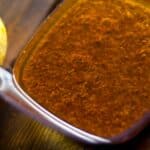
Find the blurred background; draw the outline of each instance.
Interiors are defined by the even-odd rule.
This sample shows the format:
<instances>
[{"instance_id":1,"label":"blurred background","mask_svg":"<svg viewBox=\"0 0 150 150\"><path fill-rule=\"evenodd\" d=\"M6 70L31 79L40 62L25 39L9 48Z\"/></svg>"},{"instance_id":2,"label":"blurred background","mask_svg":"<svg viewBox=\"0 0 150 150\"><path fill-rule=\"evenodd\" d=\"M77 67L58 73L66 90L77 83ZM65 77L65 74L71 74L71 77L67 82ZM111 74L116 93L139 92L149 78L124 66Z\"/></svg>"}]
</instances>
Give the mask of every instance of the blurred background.
<instances>
[{"instance_id":1,"label":"blurred background","mask_svg":"<svg viewBox=\"0 0 150 150\"><path fill-rule=\"evenodd\" d=\"M88 149L117 150L126 150L124 149L133 150L150 150L150 127L146 128L141 134L131 141L122 145L110 146L105 146L93 147L81 144L78 143L51 129L45 127L39 123L31 119L4 102L0 97L0 150L28 150L32 149L39 150L37 149L50 150L78 150ZM7 28L8 36L8 49L6 58L4 64L5 67L10 71L20 50L27 44L27 42L32 36L38 27L45 19L57 6L62 0L23 0L25 1L17 0L0 0L0 16L3 20Z\"/></svg>"}]
</instances>

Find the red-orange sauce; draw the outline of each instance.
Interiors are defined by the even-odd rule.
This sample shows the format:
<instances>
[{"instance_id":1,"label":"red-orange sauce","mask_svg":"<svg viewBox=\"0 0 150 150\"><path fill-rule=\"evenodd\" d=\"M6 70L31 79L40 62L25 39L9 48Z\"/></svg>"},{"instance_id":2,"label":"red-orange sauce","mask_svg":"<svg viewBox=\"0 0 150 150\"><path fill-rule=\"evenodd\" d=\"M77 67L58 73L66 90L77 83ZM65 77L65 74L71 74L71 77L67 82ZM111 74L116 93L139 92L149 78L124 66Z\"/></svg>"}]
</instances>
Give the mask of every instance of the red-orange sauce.
<instances>
[{"instance_id":1,"label":"red-orange sauce","mask_svg":"<svg viewBox=\"0 0 150 150\"><path fill-rule=\"evenodd\" d=\"M79 0L79 2L72 7L51 29L45 37L44 41L38 49L31 56L23 69L23 73L20 81L25 91L35 100L48 110L67 122L90 133L104 137L111 137L119 134L129 128L139 120L140 120L145 113L150 111L150 13L148 7L147 9L135 3L132 3L121 0Z\"/></svg>"}]
</instances>

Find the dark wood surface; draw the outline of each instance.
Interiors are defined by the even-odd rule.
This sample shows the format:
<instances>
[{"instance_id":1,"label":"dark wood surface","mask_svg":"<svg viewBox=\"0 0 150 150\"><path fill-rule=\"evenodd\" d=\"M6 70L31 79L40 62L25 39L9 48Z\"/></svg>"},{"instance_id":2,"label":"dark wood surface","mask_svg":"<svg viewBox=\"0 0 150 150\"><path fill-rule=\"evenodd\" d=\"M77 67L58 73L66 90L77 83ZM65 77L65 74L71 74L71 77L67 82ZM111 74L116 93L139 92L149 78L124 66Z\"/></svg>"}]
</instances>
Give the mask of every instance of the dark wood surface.
<instances>
[{"instance_id":1,"label":"dark wood surface","mask_svg":"<svg viewBox=\"0 0 150 150\"><path fill-rule=\"evenodd\" d=\"M0 126L0 149L5 150L27 150L31 149L35 150L39 149L48 150L76 150L91 149L114 150L150 150L150 127L144 130L141 134L131 141L122 145L110 146L101 146L93 148L85 145L76 143L75 141L71 140L63 135L62 135L51 129L47 128L43 126L39 123L22 114L22 113L13 108L9 105L3 102L1 98L0 105L0 119L1 117ZM18 53L32 36L37 28L46 17L56 5L56 0L23 0L25 1L19 0L0 0L0 15L3 19L7 27L8 33L8 53L7 57L5 61L5 67L10 68L11 64L15 59Z\"/></svg>"},{"instance_id":2,"label":"dark wood surface","mask_svg":"<svg viewBox=\"0 0 150 150\"><path fill-rule=\"evenodd\" d=\"M41 22L49 13L55 5L56 4L55 0L0 0L0 15L4 21L7 27L8 33L8 40L9 44L8 47L8 51L7 56L5 62L5 66L7 66L8 67L11 62L16 56L18 53L31 37L35 30L39 25Z\"/></svg>"}]
</instances>

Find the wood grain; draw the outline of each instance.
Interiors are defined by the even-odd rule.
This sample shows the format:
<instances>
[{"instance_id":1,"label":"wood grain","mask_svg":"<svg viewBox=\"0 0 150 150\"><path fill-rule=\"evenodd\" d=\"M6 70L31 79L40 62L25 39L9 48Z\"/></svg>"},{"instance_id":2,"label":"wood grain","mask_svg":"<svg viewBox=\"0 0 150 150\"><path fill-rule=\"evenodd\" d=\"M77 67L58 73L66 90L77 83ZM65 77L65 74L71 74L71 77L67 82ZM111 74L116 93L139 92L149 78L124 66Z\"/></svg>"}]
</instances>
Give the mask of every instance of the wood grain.
<instances>
[{"instance_id":1,"label":"wood grain","mask_svg":"<svg viewBox=\"0 0 150 150\"><path fill-rule=\"evenodd\" d=\"M74 150L79 149L83 149L79 145L55 131L50 129L43 126L39 123L31 119L4 102L0 97L0 116L1 120L0 127L0 149L14 150L21 149L27 150L30 149L70 149ZM8 35L8 39L9 43L7 57L5 61L5 67L10 68L11 63L16 57L18 53L31 37L37 28L50 12L54 9L56 5L59 1L51 0L27 0L23 1L19 0L0 0L0 15L3 19L7 27Z\"/></svg>"},{"instance_id":2,"label":"wood grain","mask_svg":"<svg viewBox=\"0 0 150 150\"><path fill-rule=\"evenodd\" d=\"M117 150L132 150L130 149L139 150L150 150L150 128L145 129L141 134L131 141L122 145L111 146L107 146L91 147L85 145L81 145L58 133L51 129L46 128L39 123L34 121L5 103L0 102L0 116L1 120L0 125L0 149L15 150L28 150L32 149L55 150L81 150L86 149ZM49 13L55 5L55 0L0 0L0 15L3 19L6 24L8 31L8 38L9 42L8 53L5 63L5 67L9 67L11 62L15 59L18 53L31 37L37 28ZM0 98L1 102L3 100Z\"/></svg>"}]
</instances>

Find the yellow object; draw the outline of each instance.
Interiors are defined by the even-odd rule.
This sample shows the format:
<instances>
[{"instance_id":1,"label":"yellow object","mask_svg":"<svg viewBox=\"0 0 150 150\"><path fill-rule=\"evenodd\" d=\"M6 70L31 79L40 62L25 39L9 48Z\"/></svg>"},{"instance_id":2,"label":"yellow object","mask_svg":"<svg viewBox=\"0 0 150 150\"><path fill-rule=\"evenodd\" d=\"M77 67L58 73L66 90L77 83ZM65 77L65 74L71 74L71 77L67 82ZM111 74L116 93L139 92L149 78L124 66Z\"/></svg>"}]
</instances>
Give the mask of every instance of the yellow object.
<instances>
[{"instance_id":1,"label":"yellow object","mask_svg":"<svg viewBox=\"0 0 150 150\"><path fill-rule=\"evenodd\" d=\"M0 65L2 65L6 54L7 44L7 36L6 29L0 17Z\"/></svg>"}]
</instances>

